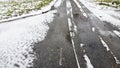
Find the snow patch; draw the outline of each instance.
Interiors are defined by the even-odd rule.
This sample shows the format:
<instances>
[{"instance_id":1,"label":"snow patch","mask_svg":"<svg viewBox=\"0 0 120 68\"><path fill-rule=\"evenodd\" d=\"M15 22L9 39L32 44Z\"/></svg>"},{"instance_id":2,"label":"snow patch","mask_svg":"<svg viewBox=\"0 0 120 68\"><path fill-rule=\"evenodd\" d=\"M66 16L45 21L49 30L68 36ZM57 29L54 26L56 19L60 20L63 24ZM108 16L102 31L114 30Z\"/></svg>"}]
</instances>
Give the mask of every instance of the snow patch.
<instances>
[{"instance_id":1,"label":"snow patch","mask_svg":"<svg viewBox=\"0 0 120 68\"><path fill-rule=\"evenodd\" d=\"M66 1L67 13L68 14L72 13L72 7L70 1Z\"/></svg>"},{"instance_id":2,"label":"snow patch","mask_svg":"<svg viewBox=\"0 0 120 68\"><path fill-rule=\"evenodd\" d=\"M70 16L73 20L72 8L70 1L67 0L66 2L67 12L68 17L69 15L70 13Z\"/></svg>"},{"instance_id":3,"label":"snow patch","mask_svg":"<svg viewBox=\"0 0 120 68\"><path fill-rule=\"evenodd\" d=\"M72 25L71 20L72 19L68 18L68 23L69 31L73 30L71 29Z\"/></svg>"},{"instance_id":4,"label":"snow patch","mask_svg":"<svg viewBox=\"0 0 120 68\"><path fill-rule=\"evenodd\" d=\"M85 53L84 57L86 61L87 65L87 68L94 68L90 61L90 60L86 54Z\"/></svg>"},{"instance_id":5,"label":"snow patch","mask_svg":"<svg viewBox=\"0 0 120 68\"><path fill-rule=\"evenodd\" d=\"M86 13L84 11L83 16L85 16L87 18L88 17Z\"/></svg>"},{"instance_id":6,"label":"snow patch","mask_svg":"<svg viewBox=\"0 0 120 68\"><path fill-rule=\"evenodd\" d=\"M74 31L77 35L77 27L74 23Z\"/></svg>"},{"instance_id":7,"label":"snow patch","mask_svg":"<svg viewBox=\"0 0 120 68\"><path fill-rule=\"evenodd\" d=\"M110 51L110 49L103 39L99 36L100 39L104 47L106 47L107 51Z\"/></svg>"},{"instance_id":8,"label":"snow patch","mask_svg":"<svg viewBox=\"0 0 120 68\"><path fill-rule=\"evenodd\" d=\"M36 42L36 43L40 41L44 40L48 30L49 30L48 23L52 22L53 20L54 15L55 11L50 11L52 12L48 12L48 13L36 16L23 19L9 22L3 23L0 24L0 68L17 68L15 67L24 68L30 67L34 64L32 63L35 58L36 58L32 49L33 48L32 44Z\"/></svg>"},{"instance_id":9,"label":"snow patch","mask_svg":"<svg viewBox=\"0 0 120 68\"><path fill-rule=\"evenodd\" d=\"M81 42L80 47L84 47L84 43L83 45Z\"/></svg>"},{"instance_id":10,"label":"snow patch","mask_svg":"<svg viewBox=\"0 0 120 68\"><path fill-rule=\"evenodd\" d=\"M95 27L92 27L92 31L95 32Z\"/></svg>"},{"instance_id":11,"label":"snow patch","mask_svg":"<svg viewBox=\"0 0 120 68\"><path fill-rule=\"evenodd\" d=\"M79 9L83 9L82 8L78 2L76 1L78 0L72 0L75 2Z\"/></svg>"}]
</instances>

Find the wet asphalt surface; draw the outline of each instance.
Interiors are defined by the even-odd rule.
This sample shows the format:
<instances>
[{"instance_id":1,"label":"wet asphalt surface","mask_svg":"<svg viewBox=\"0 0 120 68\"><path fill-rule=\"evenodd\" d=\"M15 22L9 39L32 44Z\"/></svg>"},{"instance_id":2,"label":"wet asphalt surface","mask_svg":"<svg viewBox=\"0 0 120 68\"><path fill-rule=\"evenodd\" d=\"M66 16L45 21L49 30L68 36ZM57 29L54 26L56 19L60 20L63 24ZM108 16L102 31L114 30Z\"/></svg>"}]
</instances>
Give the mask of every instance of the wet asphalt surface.
<instances>
[{"instance_id":1,"label":"wet asphalt surface","mask_svg":"<svg viewBox=\"0 0 120 68\"><path fill-rule=\"evenodd\" d=\"M112 25L107 22L100 21L97 17L88 10L82 3L77 0L80 5L84 11L87 15L87 17L85 17L76 4L73 0L64 0L63 1L60 7L52 9L53 10L57 10L57 12L53 21L49 25L50 28L45 39L45 40L42 41L38 43L34 44L34 48L33 49L36 54L35 53L37 60L36 58L33 62L34 65L33 68L78 68L77 62L76 61L75 56L72 45L68 27L68 18L69 18L74 22L73 24L77 26L77 33L75 33L75 38L74 36L73 40L75 44L75 47L79 63L81 68L90 68L88 67L87 67L85 58L82 56L85 54L89 57L90 61L94 68L120 68L120 64L117 64L115 59L114 56L116 56L119 61L120 59L120 38L112 32L115 30L120 31L116 27ZM70 13L74 16L72 18L71 15L67 14L67 12L66 1L69 1L71 4L72 12ZM110 51L107 51L106 47L104 47L99 37L100 37L103 39L110 49ZM80 44L84 44L83 48L82 46L81 48ZM94 26L95 31L92 31L92 29Z\"/></svg>"}]
</instances>

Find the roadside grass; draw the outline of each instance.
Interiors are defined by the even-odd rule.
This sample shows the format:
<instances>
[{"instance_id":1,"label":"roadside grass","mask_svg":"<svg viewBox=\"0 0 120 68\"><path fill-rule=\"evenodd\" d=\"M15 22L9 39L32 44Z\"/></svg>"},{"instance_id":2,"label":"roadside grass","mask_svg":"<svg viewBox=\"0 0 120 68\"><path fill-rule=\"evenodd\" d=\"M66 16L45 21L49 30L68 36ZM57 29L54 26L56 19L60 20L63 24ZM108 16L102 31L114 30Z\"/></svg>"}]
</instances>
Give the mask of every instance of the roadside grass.
<instances>
[{"instance_id":1,"label":"roadside grass","mask_svg":"<svg viewBox=\"0 0 120 68\"><path fill-rule=\"evenodd\" d=\"M116 8L120 7L120 0L92 0L98 3L99 5L103 5Z\"/></svg>"},{"instance_id":2,"label":"roadside grass","mask_svg":"<svg viewBox=\"0 0 120 68\"><path fill-rule=\"evenodd\" d=\"M95 0L93 1L102 2L112 2L112 0Z\"/></svg>"},{"instance_id":3,"label":"roadside grass","mask_svg":"<svg viewBox=\"0 0 120 68\"><path fill-rule=\"evenodd\" d=\"M30 13L31 11L35 11L39 10L44 6L48 5L52 0L23 0L17 1L11 0L13 1L4 1L6 2L0 1L0 20L5 19L11 18L12 17L21 16L21 15Z\"/></svg>"},{"instance_id":4,"label":"roadside grass","mask_svg":"<svg viewBox=\"0 0 120 68\"><path fill-rule=\"evenodd\" d=\"M39 9L37 10L42 9L40 8L47 5L53 0L43 0L42 2L35 6L35 9Z\"/></svg>"}]
</instances>

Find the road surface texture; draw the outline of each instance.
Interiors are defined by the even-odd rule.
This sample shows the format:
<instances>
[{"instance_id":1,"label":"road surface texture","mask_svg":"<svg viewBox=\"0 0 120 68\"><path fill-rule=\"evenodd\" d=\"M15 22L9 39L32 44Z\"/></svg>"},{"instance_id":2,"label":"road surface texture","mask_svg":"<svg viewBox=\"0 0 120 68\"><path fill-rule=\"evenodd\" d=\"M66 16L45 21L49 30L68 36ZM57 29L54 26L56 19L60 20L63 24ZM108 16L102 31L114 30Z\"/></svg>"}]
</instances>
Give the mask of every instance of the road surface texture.
<instances>
[{"instance_id":1,"label":"road surface texture","mask_svg":"<svg viewBox=\"0 0 120 68\"><path fill-rule=\"evenodd\" d=\"M78 0L62 0L61 5L57 8L56 9L53 5L53 9L50 10L57 10L57 12L55 15L55 17L52 23L49 24L50 29L49 30L45 39L45 40L42 41L34 44L34 48L33 49L36 54L36 59L32 62L34 63L33 68L120 68L120 61L119 63L120 57L120 39L113 31L113 30L117 30L119 31L116 27L112 25L107 23L100 20L92 13Z\"/></svg>"}]
</instances>

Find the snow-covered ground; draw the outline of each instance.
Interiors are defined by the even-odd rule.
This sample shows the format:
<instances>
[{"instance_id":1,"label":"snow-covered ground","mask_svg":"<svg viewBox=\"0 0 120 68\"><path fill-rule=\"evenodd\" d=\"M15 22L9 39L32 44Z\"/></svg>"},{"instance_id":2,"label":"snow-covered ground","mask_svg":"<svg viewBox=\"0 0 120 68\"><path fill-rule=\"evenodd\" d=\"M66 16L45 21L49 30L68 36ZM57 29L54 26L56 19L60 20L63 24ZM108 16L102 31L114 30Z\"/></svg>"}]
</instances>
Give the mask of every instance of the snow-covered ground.
<instances>
[{"instance_id":1,"label":"snow-covered ground","mask_svg":"<svg viewBox=\"0 0 120 68\"><path fill-rule=\"evenodd\" d=\"M38 42L44 40L48 30L49 30L48 23L52 22L52 21L54 17L54 13L56 13L56 10L52 11L51 11L45 14L41 14L41 15L34 16L27 18L14 21L3 23L0 24L0 68L25 68L29 67L33 65L32 61L36 58L32 49L33 48L32 44L36 42Z\"/></svg>"},{"instance_id":2,"label":"snow-covered ground","mask_svg":"<svg viewBox=\"0 0 120 68\"><path fill-rule=\"evenodd\" d=\"M55 5L56 0L54 0L47 6L45 6L40 9L42 10L32 11L27 14L24 14L20 16L17 16L8 18L8 15L7 17L6 15L7 19L0 19L0 23L6 21L8 21L18 19L31 16L42 14L42 12L45 12L50 10L51 8L51 6L56 5L56 3ZM59 5L58 4L58 6L59 6ZM57 8L57 7L56 6L56 8ZM2 16L3 16L3 15L2 14Z\"/></svg>"},{"instance_id":3,"label":"snow-covered ground","mask_svg":"<svg viewBox=\"0 0 120 68\"><path fill-rule=\"evenodd\" d=\"M41 4L41 1L37 1L29 2L25 1L21 2L23 1L19 2L14 2L16 1L12 2L1 2L0 5L0 20L5 19L12 18L10 17L22 16L20 15L31 13L29 12L35 10L35 6L39 4L40 2Z\"/></svg>"},{"instance_id":4,"label":"snow-covered ground","mask_svg":"<svg viewBox=\"0 0 120 68\"><path fill-rule=\"evenodd\" d=\"M48 0L50 1L46 0L41 1L43 0L4 0L6 1L0 0L0 20L11 18L21 16L32 13L38 11L38 13L40 9L41 10L43 6L45 6L49 4L49 2L53 1L52 2L57 1L55 0L50 0L52 1Z\"/></svg>"},{"instance_id":5,"label":"snow-covered ground","mask_svg":"<svg viewBox=\"0 0 120 68\"><path fill-rule=\"evenodd\" d=\"M105 21L114 25L118 27L119 27L120 30L120 11L119 13L120 9L120 8L114 8L106 6L100 5L97 4L90 0L78 0L81 2L94 14L102 21Z\"/></svg>"},{"instance_id":6,"label":"snow-covered ground","mask_svg":"<svg viewBox=\"0 0 120 68\"><path fill-rule=\"evenodd\" d=\"M57 5L55 4L53 4L57 1L55 0L53 0L49 5L42 8L41 10L32 12L29 14L8 19L2 20L0 22L3 22L1 23L0 24L0 68L25 68L30 67L34 64L32 63L34 59L36 59L35 53L33 52L32 48L34 47L33 44L44 40L46 35L47 35L47 33L49 29L48 23L52 22L54 18L54 14L58 11L54 10L50 11L48 10L52 9L51 8L51 6L55 5L57 6L56 7L56 8L60 6L60 2L58 6L58 2ZM25 17L30 15L35 15L37 16L26 17L28 18L21 19L19 18ZM49 12L48 12L44 14L40 14L43 12L47 12L45 11L49 11ZM8 21L10 20L14 20L9 22L5 22L3 21ZM15 20L15 19L19 19L20 20Z\"/></svg>"}]
</instances>

